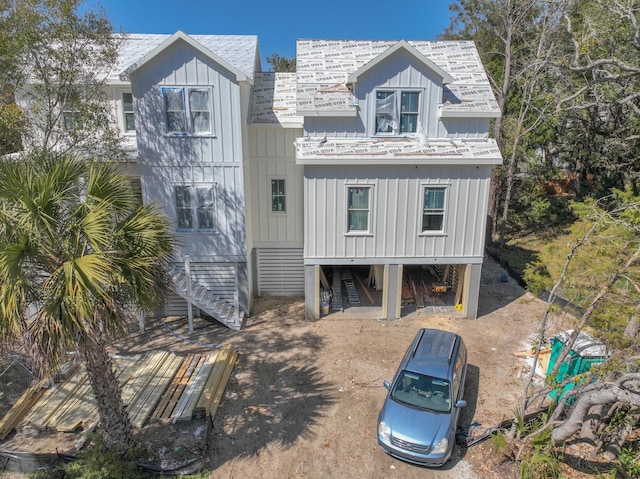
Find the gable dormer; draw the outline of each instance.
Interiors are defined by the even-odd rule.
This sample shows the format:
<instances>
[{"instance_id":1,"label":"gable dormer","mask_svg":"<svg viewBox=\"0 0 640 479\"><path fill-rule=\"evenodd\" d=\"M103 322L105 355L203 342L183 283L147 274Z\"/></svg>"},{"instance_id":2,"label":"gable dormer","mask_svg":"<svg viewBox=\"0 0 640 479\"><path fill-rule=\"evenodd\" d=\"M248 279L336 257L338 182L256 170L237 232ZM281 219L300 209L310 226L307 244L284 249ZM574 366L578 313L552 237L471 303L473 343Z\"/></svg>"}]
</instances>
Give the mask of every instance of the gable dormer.
<instances>
[{"instance_id":1,"label":"gable dormer","mask_svg":"<svg viewBox=\"0 0 640 479\"><path fill-rule=\"evenodd\" d=\"M444 70L405 41L399 41L388 48L347 77L358 99L367 137L391 137L434 134L437 117L438 106L441 102L444 85L452 82L453 78Z\"/></svg>"},{"instance_id":2,"label":"gable dormer","mask_svg":"<svg viewBox=\"0 0 640 479\"><path fill-rule=\"evenodd\" d=\"M196 36L192 37L181 31L178 31L167 38L158 45L131 64L120 74L120 79L130 81L132 74L157 58L166 55L166 51L173 46L183 44L187 45L207 59L228 71L237 82L248 80L248 75L196 40Z\"/></svg>"},{"instance_id":3,"label":"gable dormer","mask_svg":"<svg viewBox=\"0 0 640 479\"><path fill-rule=\"evenodd\" d=\"M485 120L500 114L473 42L351 41L299 40L297 44L297 113L305 118L305 129L308 136L319 136L391 137L419 136L432 138L446 135L440 123L442 119L483 118L482 129L488 124Z\"/></svg>"}]
</instances>

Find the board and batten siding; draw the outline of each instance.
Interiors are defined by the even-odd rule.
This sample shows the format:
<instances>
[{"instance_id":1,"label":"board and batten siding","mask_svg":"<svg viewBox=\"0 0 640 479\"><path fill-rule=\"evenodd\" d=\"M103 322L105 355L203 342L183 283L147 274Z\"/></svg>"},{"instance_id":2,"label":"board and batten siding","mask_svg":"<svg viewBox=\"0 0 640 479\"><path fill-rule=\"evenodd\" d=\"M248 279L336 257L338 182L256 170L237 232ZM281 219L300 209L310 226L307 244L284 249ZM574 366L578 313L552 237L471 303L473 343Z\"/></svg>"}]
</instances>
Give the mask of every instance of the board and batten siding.
<instances>
[{"instance_id":1,"label":"board and batten siding","mask_svg":"<svg viewBox=\"0 0 640 479\"><path fill-rule=\"evenodd\" d=\"M175 185L215 184L215 232L188 232L176 231L178 257L189 255L192 261L246 261L245 216L245 199L243 173L243 143L241 100L241 89L233 74L184 42L179 41L132 73L131 83L135 106L140 170L143 178L144 201L158 203L176 227ZM210 86L212 91L213 134L198 136L166 135L166 122L162 92L162 86Z\"/></svg>"},{"instance_id":2,"label":"board and batten siding","mask_svg":"<svg viewBox=\"0 0 640 479\"><path fill-rule=\"evenodd\" d=\"M491 171L491 166L431 167L427 166L371 167L365 170L355 167L306 167L305 172L306 211L305 224L305 264L335 264L340 262L416 264L436 262L443 263L481 263L484 255L484 237ZM358 184L371 186L371 234L347 234L347 187ZM447 186L445 222L444 234L421 234L423 190L425 186Z\"/></svg>"},{"instance_id":3,"label":"board and batten siding","mask_svg":"<svg viewBox=\"0 0 640 479\"><path fill-rule=\"evenodd\" d=\"M303 167L295 164L294 140L303 134L301 129L264 128L254 128L249 131L249 150L251 155L248 166L246 166L247 218L251 224L249 244L256 247L281 247L286 245L302 248L304 212L303 195ZM285 212L273 212L271 201L271 179L285 179Z\"/></svg>"},{"instance_id":4,"label":"board and batten siding","mask_svg":"<svg viewBox=\"0 0 640 479\"><path fill-rule=\"evenodd\" d=\"M150 202L160 205L169 220L178 243L177 250L179 256L189 255L193 261L221 261L225 255L228 261L246 261L246 252L241 169L232 166L212 165L186 166L181 167L177 165L163 168L142 168L142 186L146 202ZM214 184L214 213L215 229L211 231L182 231L177 229L177 217L174 186L181 184L200 184L199 183Z\"/></svg>"},{"instance_id":5,"label":"board and batten siding","mask_svg":"<svg viewBox=\"0 0 640 479\"><path fill-rule=\"evenodd\" d=\"M240 87L231 74L186 44L179 42L167 49L162 55L146 64L132 74L132 90L135 102L140 162L156 166L172 164L197 164L202 162L231 163L241 164L242 158L242 117L240 95ZM166 135L166 121L162 93L162 86L212 86L213 127L214 133L210 136L180 136Z\"/></svg>"},{"instance_id":6,"label":"board and batten siding","mask_svg":"<svg viewBox=\"0 0 640 479\"><path fill-rule=\"evenodd\" d=\"M258 296L269 295L287 296L304 294L303 229L304 218L303 167L296 165L294 143L302 134L302 128L283 128L278 125L250 127L248 138L248 149L250 157L245 167L246 181L248 236L248 243L253 252L251 261L255 261L255 265L250 268L255 277L255 291ZM271 202L271 179L285 179L285 212L273 212Z\"/></svg>"},{"instance_id":7,"label":"board and batten siding","mask_svg":"<svg viewBox=\"0 0 640 479\"><path fill-rule=\"evenodd\" d=\"M437 137L441 138L464 139L484 139L489 137L490 119L486 118L441 118L438 123L438 128Z\"/></svg>"}]
</instances>

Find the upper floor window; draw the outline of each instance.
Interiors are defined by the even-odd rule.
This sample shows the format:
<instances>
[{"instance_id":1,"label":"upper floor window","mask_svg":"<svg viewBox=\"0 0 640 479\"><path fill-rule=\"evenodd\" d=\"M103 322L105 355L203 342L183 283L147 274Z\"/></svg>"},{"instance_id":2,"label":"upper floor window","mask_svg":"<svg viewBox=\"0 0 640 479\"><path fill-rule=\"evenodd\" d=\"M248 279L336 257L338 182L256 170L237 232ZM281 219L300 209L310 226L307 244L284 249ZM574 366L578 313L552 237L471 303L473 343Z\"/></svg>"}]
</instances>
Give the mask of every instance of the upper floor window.
<instances>
[{"instance_id":1,"label":"upper floor window","mask_svg":"<svg viewBox=\"0 0 640 479\"><path fill-rule=\"evenodd\" d=\"M444 227L446 187L425 187L424 190L423 206L422 223L422 232L436 232L443 231Z\"/></svg>"},{"instance_id":2,"label":"upper floor window","mask_svg":"<svg viewBox=\"0 0 640 479\"><path fill-rule=\"evenodd\" d=\"M286 202L285 183L285 179L271 179L271 196L272 212L286 212Z\"/></svg>"},{"instance_id":3,"label":"upper floor window","mask_svg":"<svg viewBox=\"0 0 640 479\"><path fill-rule=\"evenodd\" d=\"M181 185L175 186L175 191L177 218L178 230L211 230L215 229L215 196L214 185L208 184L201 185Z\"/></svg>"},{"instance_id":4,"label":"upper floor window","mask_svg":"<svg viewBox=\"0 0 640 479\"><path fill-rule=\"evenodd\" d=\"M370 216L370 198L371 186L352 186L354 187L348 187L347 197L348 195L347 219L348 223L347 228L347 232L369 232Z\"/></svg>"},{"instance_id":5,"label":"upper floor window","mask_svg":"<svg viewBox=\"0 0 640 479\"><path fill-rule=\"evenodd\" d=\"M126 132L130 132L135 131L135 122L132 93L122 93L122 100L124 120L124 128Z\"/></svg>"},{"instance_id":6,"label":"upper floor window","mask_svg":"<svg viewBox=\"0 0 640 479\"><path fill-rule=\"evenodd\" d=\"M167 132L171 134L196 135L204 135L213 133L212 115L212 100L211 89L208 87L162 87L166 120Z\"/></svg>"},{"instance_id":7,"label":"upper floor window","mask_svg":"<svg viewBox=\"0 0 640 479\"><path fill-rule=\"evenodd\" d=\"M396 135L406 133L416 133L418 130L418 122L420 111L420 91L387 90L376 91L375 134L381 134Z\"/></svg>"}]
</instances>

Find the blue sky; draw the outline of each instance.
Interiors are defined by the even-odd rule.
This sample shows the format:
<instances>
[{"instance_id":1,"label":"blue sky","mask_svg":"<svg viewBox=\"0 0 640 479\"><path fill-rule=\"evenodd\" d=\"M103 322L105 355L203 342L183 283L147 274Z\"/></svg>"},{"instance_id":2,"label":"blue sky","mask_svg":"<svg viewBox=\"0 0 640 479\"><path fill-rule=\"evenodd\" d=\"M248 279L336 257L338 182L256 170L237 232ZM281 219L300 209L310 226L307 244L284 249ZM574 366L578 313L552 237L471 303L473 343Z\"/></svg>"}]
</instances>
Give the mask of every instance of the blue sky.
<instances>
[{"instance_id":1,"label":"blue sky","mask_svg":"<svg viewBox=\"0 0 640 479\"><path fill-rule=\"evenodd\" d=\"M113 24L129 33L173 33L179 29L188 34L257 34L264 70L269 69L264 58L274 53L287 57L295 56L295 39L317 39L432 40L448 26L451 14L447 8L453 0L418 0L411 2L368 0L324 0L320 1L300 0L182 0L95 0L90 3L101 3Z\"/></svg>"}]
</instances>

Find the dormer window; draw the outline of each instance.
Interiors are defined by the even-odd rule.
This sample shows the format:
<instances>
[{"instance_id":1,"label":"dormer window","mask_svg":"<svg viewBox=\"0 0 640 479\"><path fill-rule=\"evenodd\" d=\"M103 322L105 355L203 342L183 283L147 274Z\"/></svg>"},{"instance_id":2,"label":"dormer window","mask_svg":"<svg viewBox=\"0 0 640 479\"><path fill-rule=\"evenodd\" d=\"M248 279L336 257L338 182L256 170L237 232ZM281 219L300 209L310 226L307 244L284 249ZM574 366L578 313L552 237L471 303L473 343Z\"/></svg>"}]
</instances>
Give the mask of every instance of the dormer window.
<instances>
[{"instance_id":1,"label":"dormer window","mask_svg":"<svg viewBox=\"0 0 640 479\"><path fill-rule=\"evenodd\" d=\"M391 90L376 90L375 135L397 135L409 133L416 133L418 130L418 122L420 111L420 91Z\"/></svg>"},{"instance_id":2,"label":"dormer window","mask_svg":"<svg viewBox=\"0 0 640 479\"><path fill-rule=\"evenodd\" d=\"M213 134L211 88L207 87L164 87L162 90L166 119L166 123L167 133L173 135L208 135Z\"/></svg>"}]
</instances>

